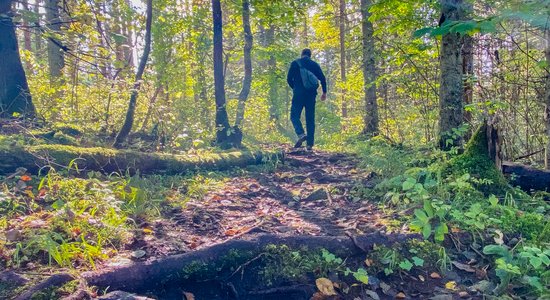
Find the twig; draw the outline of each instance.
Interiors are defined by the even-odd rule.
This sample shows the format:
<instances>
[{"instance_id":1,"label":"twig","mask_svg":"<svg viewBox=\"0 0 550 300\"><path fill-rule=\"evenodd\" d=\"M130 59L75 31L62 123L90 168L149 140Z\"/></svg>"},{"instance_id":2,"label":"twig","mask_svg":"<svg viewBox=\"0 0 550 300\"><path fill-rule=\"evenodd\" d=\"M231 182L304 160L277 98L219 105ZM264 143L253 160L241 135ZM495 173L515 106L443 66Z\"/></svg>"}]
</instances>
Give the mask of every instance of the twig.
<instances>
[{"instance_id":1,"label":"twig","mask_svg":"<svg viewBox=\"0 0 550 300\"><path fill-rule=\"evenodd\" d=\"M225 279L228 280L231 278L240 271L242 270L243 273L242 274L244 274L244 267L248 266L248 265L266 255L266 254L267 253L263 252L258 255L250 260L239 266L230 276ZM240 275L242 276L244 275Z\"/></svg>"}]
</instances>

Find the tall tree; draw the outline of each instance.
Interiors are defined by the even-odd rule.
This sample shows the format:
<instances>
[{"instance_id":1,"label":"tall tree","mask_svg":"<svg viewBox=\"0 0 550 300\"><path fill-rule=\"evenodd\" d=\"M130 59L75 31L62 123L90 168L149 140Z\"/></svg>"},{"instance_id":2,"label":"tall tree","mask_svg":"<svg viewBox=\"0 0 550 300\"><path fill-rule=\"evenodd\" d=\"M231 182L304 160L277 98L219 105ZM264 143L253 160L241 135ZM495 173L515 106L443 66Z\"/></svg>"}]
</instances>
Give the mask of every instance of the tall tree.
<instances>
[{"instance_id":1,"label":"tall tree","mask_svg":"<svg viewBox=\"0 0 550 300\"><path fill-rule=\"evenodd\" d=\"M545 102L545 114L546 128L547 142L545 154L545 168L550 170L550 67L548 64L550 64L550 28L546 28L545 31L546 44L545 53L546 63L547 61L546 73Z\"/></svg>"},{"instance_id":2,"label":"tall tree","mask_svg":"<svg viewBox=\"0 0 550 300\"><path fill-rule=\"evenodd\" d=\"M443 35L440 53L440 69L441 73L440 77L439 100L439 145L441 149L448 150L452 147L461 145L463 139L452 130L460 127L464 120L463 117L464 104L463 106L463 96L464 92L463 88L462 69L461 38L459 33L449 32ZM455 21L461 20L463 12L463 0L440 0L441 10L440 26Z\"/></svg>"},{"instance_id":3,"label":"tall tree","mask_svg":"<svg viewBox=\"0 0 550 300\"><path fill-rule=\"evenodd\" d=\"M346 92L345 85L347 80L346 75L346 48L345 41L346 31L345 33L347 20L346 11L346 0L339 0L339 34L340 56L340 68L341 84L343 85L341 90L342 112L342 117L346 118L348 114L346 99Z\"/></svg>"},{"instance_id":4,"label":"tall tree","mask_svg":"<svg viewBox=\"0 0 550 300\"><path fill-rule=\"evenodd\" d=\"M14 24L12 18L12 13L11 8L14 0L0 0L0 117L11 117L15 114L20 114L26 117L33 117L35 113L35 109L33 105L29 89L25 72L23 68L19 54L19 48Z\"/></svg>"},{"instance_id":5,"label":"tall tree","mask_svg":"<svg viewBox=\"0 0 550 300\"><path fill-rule=\"evenodd\" d=\"M235 146L240 146L241 138L241 133L234 130L237 128L230 128L226 106L225 83L224 72L223 49L223 23L221 5L220 0L212 0L213 24L213 43L214 81L215 90L216 110L215 122L216 126L216 143L223 148L227 148Z\"/></svg>"},{"instance_id":6,"label":"tall tree","mask_svg":"<svg viewBox=\"0 0 550 300\"><path fill-rule=\"evenodd\" d=\"M364 126L363 133L370 136L377 135L379 130L379 122L376 89L376 84L377 78L375 60L373 31L373 23L369 20L370 14L369 10L372 4L372 0L361 0L362 30L363 46L363 68L364 82L365 104Z\"/></svg>"},{"instance_id":7,"label":"tall tree","mask_svg":"<svg viewBox=\"0 0 550 300\"><path fill-rule=\"evenodd\" d=\"M242 19L243 23L244 43L243 55L244 65L244 76L241 90L238 99L239 100L237 110L235 124L236 127L240 127L244 117L245 108L245 104L250 92L252 80L252 61L251 56L253 44L253 37L250 24L250 0L242 0Z\"/></svg>"},{"instance_id":8,"label":"tall tree","mask_svg":"<svg viewBox=\"0 0 550 300\"><path fill-rule=\"evenodd\" d=\"M131 130L133 125L138 93L141 85L142 78L148 59L151 48L151 38L152 16L152 0L147 0L146 17L146 26L144 48L142 56L136 74L133 88L131 94L125 120L123 125L116 137L113 146L119 149Z\"/></svg>"},{"instance_id":9,"label":"tall tree","mask_svg":"<svg viewBox=\"0 0 550 300\"><path fill-rule=\"evenodd\" d=\"M48 58L49 70L51 78L55 80L62 77L62 70L65 64L63 48L62 50L61 46L61 42L58 37L60 36L61 27L62 21L60 17L59 4L59 0L46 0L46 17L47 27L50 32L47 45L48 53Z\"/></svg>"}]
</instances>

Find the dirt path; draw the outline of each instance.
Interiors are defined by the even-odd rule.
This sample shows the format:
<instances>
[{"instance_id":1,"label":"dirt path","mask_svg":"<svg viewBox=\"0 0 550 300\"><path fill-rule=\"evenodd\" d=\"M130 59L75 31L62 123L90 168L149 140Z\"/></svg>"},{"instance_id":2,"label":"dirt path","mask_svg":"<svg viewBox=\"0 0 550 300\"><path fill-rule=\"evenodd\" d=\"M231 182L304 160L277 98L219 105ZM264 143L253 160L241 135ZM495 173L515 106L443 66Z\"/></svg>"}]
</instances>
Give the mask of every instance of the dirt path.
<instances>
[{"instance_id":1,"label":"dirt path","mask_svg":"<svg viewBox=\"0 0 550 300\"><path fill-rule=\"evenodd\" d=\"M322 152L308 153L301 151L289 151L285 158L285 162L272 173L254 172L229 179L221 189L207 194L203 199L189 202L185 208L173 210L168 218L159 219L155 224L150 224L155 230L155 234L145 236L132 245L132 249L140 248L146 251L148 257L156 257L200 249L219 243L257 233L269 233L287 236L294 235L339 236L349 234L353 235L385 230L384 221L385 216L367 199L357 199L351 191L357 186L370 186L373 174L357 171L358 160L352 156Z\"/></svg>"}]
</instances>

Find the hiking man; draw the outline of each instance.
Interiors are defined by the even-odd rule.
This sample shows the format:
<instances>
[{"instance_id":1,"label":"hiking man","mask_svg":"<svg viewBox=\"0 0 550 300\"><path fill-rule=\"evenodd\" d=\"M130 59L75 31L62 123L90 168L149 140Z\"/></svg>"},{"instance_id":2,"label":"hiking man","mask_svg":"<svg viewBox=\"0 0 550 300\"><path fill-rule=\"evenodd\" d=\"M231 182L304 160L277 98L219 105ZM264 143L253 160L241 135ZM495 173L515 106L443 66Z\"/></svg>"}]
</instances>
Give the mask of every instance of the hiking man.
<instances>
[{"instance_id":1,"label":"hiking man","mask_svg":"<svg viewBox=\"0 0 550 300\"><path fill-rule=\"evenodd\" d=\"M300 148L305 141L307 141L307 150L311 150L314 145L315 125L315 107L318 87L320 80L323 93L321 97L322 102L326 100L327 87L326 83L326 79L318 63L311 59L311 49L304 49L300 58L293 61L290 66L287 77L287 81L289 85L293 90L293 95L290 115L290 119L293 125L298 138L294 148ZM305 132L300 118L305 107L305 111L307 134Z\"/></svg>"}]
</instances>

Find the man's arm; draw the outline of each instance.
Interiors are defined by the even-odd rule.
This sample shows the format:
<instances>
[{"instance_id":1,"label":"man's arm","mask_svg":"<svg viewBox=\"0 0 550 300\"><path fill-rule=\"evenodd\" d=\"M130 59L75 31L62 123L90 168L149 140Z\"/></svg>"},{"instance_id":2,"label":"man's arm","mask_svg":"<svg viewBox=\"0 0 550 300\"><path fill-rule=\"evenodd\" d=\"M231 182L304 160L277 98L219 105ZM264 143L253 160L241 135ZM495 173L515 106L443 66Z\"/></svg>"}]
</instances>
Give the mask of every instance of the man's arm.
<instances>
[{"instance_id":1,"label":"man's arm","mask_svg":"<svg viewBox=\"0 0 550 300\"><path fill-rule=\"evenodd\" d=\"M327 87L326 78L320 66L316 63L317 68L316 69L314 73L321 83L323 94L326 95L327 91Z\"/></svg>"},{"instance_id":2,"label":"man's arm","mask_svg":"<svg viewBox=\"0 0 550 300\"><path fill-rule=\"evenodd\" d=\"M292 62L289 68L289 70L287 76L287 82L289 86L293 89L294 87L294 78L295 78L294 74L296 66L297 65L293 62Z\"/></svg>"}]
</instances>

